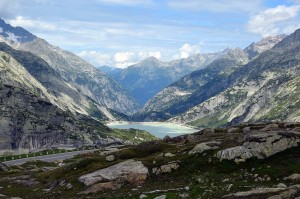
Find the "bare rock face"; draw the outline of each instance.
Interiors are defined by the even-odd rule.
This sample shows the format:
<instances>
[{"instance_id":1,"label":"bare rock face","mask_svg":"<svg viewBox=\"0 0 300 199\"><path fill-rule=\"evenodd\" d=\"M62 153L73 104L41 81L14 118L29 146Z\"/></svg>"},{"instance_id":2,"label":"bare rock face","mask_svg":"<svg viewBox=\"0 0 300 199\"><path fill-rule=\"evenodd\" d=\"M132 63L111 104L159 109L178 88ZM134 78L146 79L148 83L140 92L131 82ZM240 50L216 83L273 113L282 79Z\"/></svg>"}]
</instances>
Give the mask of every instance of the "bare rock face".
<instances>
[{"instance_id":1,"label":"bare rock face","mask_svg":"<svg viewBox=\"0 0 300 199\"><path fill-rule=\"evenodd\" d=\"M243 145L230 148L219 151L216 155L219 159L237 160L238 159L248 159L252 157L256 157L260 159L263 159L290 148L295 147L300 143L300 139L298 134L293 132L256 132L245 135ZM265 127L268 128L275 128L274 127Z\"/></svg>"},{"instance_id":2,"label":"bare rock face","mask_svg":"<svg viewBox=\"0 0 300 199\"><path fill-rule=\"evenodd\" d=\"M4 153L11 150L25 152L43 148L55 147L64 145L65 146L79 147L85 144L92 144L92 140L96 138L101 139L100 132L96 130L95 126L102 128L103 132L110 130L101 123L94 120L82 114L73 114L69 111L59 108L59 104L62 100L60 97L64 95L63 91L54 94L52 87L45 87L41 82L47 85L53 85L56 81L58 87L64 88L58 77L54 74L50 75L51 69L44 64L41 60L25 53L19 55L17 50L14 57L23 57L27 55L26 64L31 67L32 73L36 73L34 77L26 68L13 57L9 54L5 53L0 50L0 125L1 129L0 134L0 154ZM36 80L35 76L40 78Z\"/></svg>"},{"instance_id":3,"label":"bare rock face","mask_svg":"<svg viewBox=\"0 0 300 199\"><path fill-rule=\"evenodd\" d=\"M198 144L190 151L189 150L189 154L203 153L205 151L217 149L219 148L218 144L219 146L220 142L214 141L211 142L205 142Z\"/></svg>"},{"instance_id":4,"label":"bare rock face","mask_svg":"<svg viewBox=\"0 0 300 199\"><path fill-rule=\"evenodd\" d=\"M107 168L98 170L94 172L81 176L78 179L79 182L83 183L87 186L89 186L99 182L116 181L124 181L135 185L143 183L146 179L149 173L148 168L143 165L141 161L136 161L131 159L117 164Z\"/></svg>"}]
</instances>

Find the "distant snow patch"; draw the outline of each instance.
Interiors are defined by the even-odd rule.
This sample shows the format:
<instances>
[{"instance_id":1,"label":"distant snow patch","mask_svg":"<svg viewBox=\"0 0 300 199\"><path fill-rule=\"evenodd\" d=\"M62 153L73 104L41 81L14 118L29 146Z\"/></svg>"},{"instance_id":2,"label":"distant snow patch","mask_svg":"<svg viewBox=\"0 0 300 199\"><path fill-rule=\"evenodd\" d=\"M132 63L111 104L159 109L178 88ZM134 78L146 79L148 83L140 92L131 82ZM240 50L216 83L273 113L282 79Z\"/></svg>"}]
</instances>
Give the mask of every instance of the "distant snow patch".
<instances>
[{"instance_id":1,"label":"distant snow patch","mask_svg":"<svg viewBox=\"0 0 300 199\"><path fill-rule=\"evenodd\" d=\"M7 32L8 36L8 39L14 41L14 42L18 42L18 38L20 38L13 33L9 32Z\"/></svg>"},{"instance_id":2,"label":"distant snow patch","mask_svg":"<svg viewBox=\"0 0 300 199\"><path fill-rule=\"evenodd\" d=\"M175 91L175 93L174 94L179 96L183 96L193 94L191 92L177 91L179 90Z\"/></svg>"}]
</instances>

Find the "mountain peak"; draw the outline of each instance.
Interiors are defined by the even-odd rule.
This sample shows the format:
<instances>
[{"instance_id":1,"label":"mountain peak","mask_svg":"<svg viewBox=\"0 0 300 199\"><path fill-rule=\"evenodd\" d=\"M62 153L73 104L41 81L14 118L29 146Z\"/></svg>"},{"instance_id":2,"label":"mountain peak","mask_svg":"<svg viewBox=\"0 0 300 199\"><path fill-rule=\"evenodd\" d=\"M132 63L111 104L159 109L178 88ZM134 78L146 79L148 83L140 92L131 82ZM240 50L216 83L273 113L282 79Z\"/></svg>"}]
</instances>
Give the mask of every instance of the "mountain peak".
<instances>
[{"instance_id":1,"label":"mountain peak","mask_svg":"<svg viewBox=\"0 0 300 199\"><path fill-rule=\"evenodd\" d=\"M153 56L151 56L147 58L142 61L143 62L160 62L160 60Z\"/></svg>"},{"instance_id":2,"label":"mountain peak","mask_svg":"<svg viewBox=\"0 0 300 199\"><path fill-rule=\"evenodd\" d=\"M296 31L288 36L285 37L282 41L278 43L275 47L282 47L289 46L295 43L299 43L300 41L300 29L297 29Z\"/></svg>"},{"instance_id":3,"label":"mountain peak","mask_svg":"<svg viewBox=\"0 0 300 199\"><path fill-rule=\"evenodd\" d=\"M14 27L7 23L2 19L0 17L0 36L1 36L5 38L14 42L20 42L22 43L31 41L37 38L37 37L28 31L21 27Z\"/></svg>"},{"instance_id":4,"label":"mountain peak","mask_svg":"<svg viewBox=\"0 0 300 199\"><path fill-rule=\"evenodd\" d=\"M251 45L244 49L244 50L248 55L250 59L254 58L255 57L259 54L274 47L277 43L281 42L286 36L285 34L280 34L282 35L270 36L266 37L257 42L253 42Z\"/></svg>"},{"instance_id":5,"label":"mountain peak","mask_svg":"<svg viewBox=\"0 0 300 199\"><path fill-rule=\"evenodd\" d=\"M130 66L131 67L145 67L149 68L147 67L159 66L163 65L161 61L156 58L152 56L150 57L149 57L134 65Z\"/></svg>"}]
</instances>

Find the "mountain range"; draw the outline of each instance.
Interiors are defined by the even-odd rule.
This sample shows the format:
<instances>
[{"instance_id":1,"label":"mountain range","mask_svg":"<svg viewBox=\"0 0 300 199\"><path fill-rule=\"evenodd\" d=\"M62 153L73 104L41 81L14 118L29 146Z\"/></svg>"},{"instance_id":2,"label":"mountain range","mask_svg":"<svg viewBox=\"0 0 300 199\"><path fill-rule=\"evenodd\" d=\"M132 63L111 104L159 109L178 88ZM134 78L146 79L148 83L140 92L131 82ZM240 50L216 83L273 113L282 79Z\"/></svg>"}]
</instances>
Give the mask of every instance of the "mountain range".
<instances>
[{"instance_id":1,"label":"mountain range","mask_svg":"<svg viewBox=\"0 0 300 199\"><path fill-rule=\"evenodd\" d=\"M139 104L141 107L152 97L158 92L165 87L182 77L198 69L204 68L214 60L220 57L227 52L226 50L220 52L204 54L196 54L188 58L181 59L168 62L161 61L154 57L150 57L134 65L128 67L124 69L120 69L110 70L106 67L102 67L107 73L110 76L117 82L124 87Z\"/></svg>"},{"instance_id":2,"label":"mountain range","mask_svg":"<svg viewBox=\"0 0 300 199\"><path fill-rule=\"evenodd\" d=\"M200 127L210 127L231 125L239 123L269 121L288 121L290 122L299 121L299 85L299 66L300 30L296 30L294 33L288 36L277 36L284 38L272 41L279 41L274 45L270 45L270 49L266 49L251 59L248 63L240 65L234 64L219 72L215 77L210 75L213 78L207 81L202 77L204 71L198 71L198 75L195 77L198 81L203 80L204 83L198 85L196 90L191 92L188 97L178 102L174 101L175 104L167 108L164 112L169 114L165 119L171 122L185 123ZM193 73L188 77L184 78L163 90L174 89L174 87L182 92L190 92L184 88L193 77ZM163 91L156 96L162 98L155 101L155 97L148 104L144 109L146 113L148 107L152 107L163 106L157 103L169 98L168 94ZM168 104L172 104L173 102L168 102ZM248 48L243 51L247 52Z\"/></svg>"},{"instance_id":3,"label":"mountain range","mask_svg":"<svg viewBox=\"0 0 300 199\"><path fill-rule=\"evenodd\" d=\"M68 146L77 147L88 144L88 146L99 139L102 143L119 142L128 142L128 133L124 136L122 132L113 130L105 126L101 121L118 120L127 120L129 115L137 111L138 105L119 84L114 81L105 74L77 56L71 53L51 45L44 40L37 37L21 27L13 27L0 19L1 34L0 39L0 91L0 105L1 109L0 123L1 129L0 153L9 150L27 151L60 146ZM152 140L153 136L140 133L136 138L141 135Z\"/></svg>"},{"instance_id":4,"label":"mountain range","mask_svg":"<svg viewBox=\"0 0 300 199\"><path fill-rule=\"evenodd\" d=\"M71 112L79 112L85 114L95 110L94 106L99 106L98 110L107 117L111 117L110 114L105 114L111 109L129 115L135 112L138 108L137 104L120 85L115 82L105 74L91 65L87 62L74 54L51 45L44 40L39 38L22 28L18 27L14 28L2 20L0 22L0 27L2 27L2 33L0 37L0 41L5 43L15 50L24 51L28 54L31 53L35 56L39 57L43 64L47 66L55 78L60 79L60 84L65 84L59 86L55 82L53 86L58 86L55 88L50 88L54 92L61 93L59 89L64 89L64 91L60 101L66 103L59 108L62 108L68 105ZM96 103L95 105L83 104L88 101L87 98L88 98Z\"/></svg>"},{"instance_id":5,"label":"mountain range","mask_svg":"<svg viewBox=\"0 0 300 199\"><path fill-rule=\"evenodd\" d=\"M28 150L59 145L74 145L78 146L108 137L113 141L125 141L126 137L104 125L102 121L117 120L156 121L165 121L190 125L202 128L207 127L226 126L245 122L278 121L299 121L298 101L299 89L299 67L300 29L290 35L281 35L265 38L258 42L250 44L246 49L234 48L226 49L220 52L205 54L196 54L188 58L167 62L163 62L153 57L148 58L139 63L124 69L113 69L109 67L102 67L111 77L79 57L69 52L52 45L20 27L13 27L0 19L1 91L0 105L1 111L0 124L3 130L0 134L2 139L0 143L0 150ZM151 135L146 138L152 139Z\"/></svg>"},{"instance_id":6,"label":"mountain range","mask_svg":"<svg viewBox=\"0 0 300 199\"><path fill-rule=\"evenodd\" d=\"M228 49L223 53L221 57L215 60L205 68L197 70L185 76L163 89L147 102L141 112L141 119L146 120L164 120L178 115L199 104L227 88L227 84L221 84L222 80L227 80L233 72L241 68L253 60L266 50L271 48L285 37L285 35L280 35L278 36L265 38L261 41L252 44L243 50L238 48L234 49Z\"/></svg>"}]
</instances>

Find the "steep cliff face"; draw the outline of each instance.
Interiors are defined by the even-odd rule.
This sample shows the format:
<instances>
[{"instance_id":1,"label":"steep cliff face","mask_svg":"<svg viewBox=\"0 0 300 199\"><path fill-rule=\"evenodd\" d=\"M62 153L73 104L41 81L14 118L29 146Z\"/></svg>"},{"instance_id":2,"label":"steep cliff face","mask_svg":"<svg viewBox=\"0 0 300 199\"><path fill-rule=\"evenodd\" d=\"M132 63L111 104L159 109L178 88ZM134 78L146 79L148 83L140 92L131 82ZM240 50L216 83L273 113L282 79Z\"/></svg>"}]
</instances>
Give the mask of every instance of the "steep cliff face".
<instances>
[{"instance_id":1,"label":"steep cliff face","mask_svg":"<svg viewBox=\"0 0 300 199\"><path fill-rule=\"evenodd\" d=\"M31 150L43 148L48 148L51 146L67 145L78 146L85 144L91 144L96 139L100 139L105 133L109 133L111 130L95 120L93 125L89 125L93 119L79 120L80 116L76 116L69 112L64 111L60 109L47 99L51 99L51 95L46 88L31 75L24 67L8 54L0 51L0 124L1 128L0 135L1 139L0 144L0 153L7 150ZM98 127L93 128L94 125Z\"/></svg>"},{"instance_id":2,"label":"steep cliff face","mask_svg":"<svg viewBox=\"0 0 300 199\"><path fill-rule=\"evenodd\" d=\"M23 50L28 51L40 57L46 61L52 69L53 69L68 83L73 87L77 89L82 95L86 95L92 99L100 105L117 111L123 113L128 114L132 114L138 110L139 106L128 94L122 87L105 74L85 61L79 57L69 52L63 50L57 47L51 45L45 41L38 38L30 42L27 42L16 45L17 48Z\"/></svg>"},{"instance_id":3,"label":"steep cliff face","mask_svg":"<svg viewBox=\"0 0 300 199\"><path fill-rule=\"evenodd\" d=\"M21 58L26 61L26 68L31 67L31 71L35 69L37 64L43 67L48 74L52 74L52 77L46 80L51 87L57 87L53 90L59 95L64 92L64 99L59 100L67 103L71 100L77 100L77 102L71 102L72 106L71 111L75 110L75 106L77 107L78 111L84 114L87 114L91 111L89 105L91 100L101 107L100 113L104 109L109 112L111 109L115 111L129 115L137 111L139 107L137 103L133 100L123 88L109 77L81 58L67 51L63 50L58 47L53 46L44 40L37 37L21 27L14 27L6 23L0 19L0 29L1 27L0 41L9 45L13 49L10 49L1 45L2 50L9 51L17 58ZM22 57L16 56L20 53ZM29 61L33 58L34 56L34 61ZM90 98L90 100L86 100L85 98ZM110 115L106 115L107 119ZM14 50L20 50L17 52Z\"/></svg>"},{"instance_id":4,"label":"steep cliff face","mask_svg":"<svg viewBox=\"0 0 300 199\"><path fill-rule=\"evenodd\" d=\"M60 109L70 111L74 113L78 113L88 115L96 118L100 120L116 120L116 118L121 117L121 114L117 115L115 113L116 117L112 116L113 110L110 110L103 105L102 106L87 96L83 94L75 87L67 83L60 75L60 74L50 67L47 62L35 55L29 52L17 50L14 49L10 46L4 43L0 43L0 50L7 53L19 62L27 70L29 74L33 76L38 83L43 85L48 94L47 99L60 108Z\"/></svg>"},{"instance_id":5,"label":"steep cliff face","mask_svg":"<svg viewBox=\"0 0 300 199\"><path fill-rule=\"evenodd\" d=\"M299 121L299 93L299 89L300 81L299 76L300 72L300 30L285 38L270 50L264 52L251 62L237 70L226 79L220 80L220 84L225 84L229 81L233 82L231 86L189 110L185 113L171 119L170 121L187 123L198 126L215 126L239 123L239 122L270 121L278 120L287 121Z\"/></svg>"}]
</instances>

